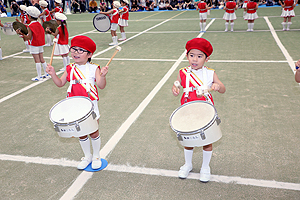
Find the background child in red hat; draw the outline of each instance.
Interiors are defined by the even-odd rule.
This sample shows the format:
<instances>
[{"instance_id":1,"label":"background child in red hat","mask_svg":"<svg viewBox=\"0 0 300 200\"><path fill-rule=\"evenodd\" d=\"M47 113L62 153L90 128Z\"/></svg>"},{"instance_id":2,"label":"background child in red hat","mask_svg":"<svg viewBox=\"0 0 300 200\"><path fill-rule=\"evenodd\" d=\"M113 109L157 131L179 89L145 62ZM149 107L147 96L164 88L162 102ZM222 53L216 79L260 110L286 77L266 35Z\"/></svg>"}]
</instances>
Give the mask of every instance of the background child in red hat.
<instances>
[{"instance_id":1,"label":"background child in red hat","mask_svg":"<svg viewBox=\"0 0 300 200\"><path fill-rule=\"evenodd\" d=\"M224 93L226 90L224 85L219 79L217 75L213 69L208 68L204 65L210 58L209 56L213 53L213 48L209 41L205 39L201 38L195 38L187 42L186 46L187 54L187 59L189 62L189 66L179 70L179 74L177 80L183 88L184 92L181 99L181 105L188 102L195 101L207 101L214 104L212 96L209 92L201 96L197 96L197 87L204 87L209 88L220 93ZM201 169L200 174L200 182L208 182L210 179L210 169L209 165L212 155L212 144L208 144L210 145L203 146L203 160ZM180 168L178 176L183 179L187 178L188 174L192 169L192 163L193 147L184 147L185 164ZM181 90L174 84L172 90L174 96L178 96ZM193 78L198 80L196 84L191 82L192 77ZM189 86L186 86L188 82Z\"/></svg>"},{"instance_id":2,"label":"background child in red hat","mask_svg":"<svg viewBox=\"0 0 300 200\"><path fill-rule=\"evenodd\" d=\"M53 81L58 87L62 87L68 82L70 82L70 85L68 89L68 93L67 97L78 96L82 96L89 97L92 101L94 105L94 111L97 115L97 120L99 120L100 114L99 115L98 102L99 98L97 89L96 84L100 89L104 89L106 85L106 75L108 72L108 66L104 66L101 70L99 65L91 63L91 58L96 49L96 45L93 40L86 36L75 36L71 41L71 46L70 50L72 58L75 62L68 65L63 75L59 78L56 74L53 66L47 65L47 71L51 76ZM85 169L92 161L92 169L98 169L101 167L100 148L101 142L99 133L99 129L95 132L90 134L93 151L93 154L91 154L90 144L90 140L88 135L79 137L79 141L85 156L83 157L81 162L78 164L77 168L81 170Z\"/></svg>"}]
</instances>

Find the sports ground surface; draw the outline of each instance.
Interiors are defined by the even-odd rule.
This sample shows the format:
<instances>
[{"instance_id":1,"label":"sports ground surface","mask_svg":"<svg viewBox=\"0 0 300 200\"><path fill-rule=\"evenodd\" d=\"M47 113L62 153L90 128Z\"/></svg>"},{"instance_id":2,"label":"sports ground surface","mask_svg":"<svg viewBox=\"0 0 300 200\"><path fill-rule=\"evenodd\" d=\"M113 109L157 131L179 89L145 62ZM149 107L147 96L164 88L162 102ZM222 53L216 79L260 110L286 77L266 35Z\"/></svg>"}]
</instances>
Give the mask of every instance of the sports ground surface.
<instances>
[{"instance_id":1,"label":"sports ground surface","mask_svg":"<svg viewBox=\"0 0 300 200\"><path fill-rule=\"evenodd\" d=\"M197 11L140 12L130 14L129 27L126 28L127 40L119 44L122 48L110 65L106 88L100 91L99 107L101 115L99 127L102 141L100 155L110 163L105 170L97 172L78 171L76 167L83 154L77 138L62 138L57 135L49 118L49 111L54 104L65 98L67 87L57 88L51 79L40 82L32 82L31 78L36 76L35 65L30 53L22 53L25 43L17 36L8 36L1 33L0 45L2 49L4 58L0 63L0 122L2 137L0 144L0 182L1 199L300 199L300 123L298 123L300 106L300 87L294 80L294 62L299 59L300 32L300 8L296 7L295 12L297 16L292 19L291 31L282 31L280 7L273 8L259 8L258 13L260 18L255 21L254 32L246 32L247 22L242 19L242 9L238 10L233 32L224 32L223 10L212 10L208 20L206 33L199 33L199 21ZM169 117L180 104L180 97L174 97L170 91L179 69L188 65L185 55L185 42L197 36L210 40L215 50L206 66L214 69L227 90L225 94L213 93L217 111L222 121L221 126L223 137L214 144L213 155L210 165L212 172L211 182L204 184L199 181L199 173L202 161L202 149L196 147L193 158L193 171L185 181L177 177L179 167L184 164L183 148L178 142L175 134L169 126ZM92 23L94 14L74 14L69 16L67 21L70 39L77 35L83 34L92 38L98 46L92 61L103 67L114 53L114 47L107 46L111 41L110 33L100 33L95 30ZM58 73L62 65L62 58L56 57L52 63ZM52 47L44 47L44 57L49 63ZM12 22L15 18L1 18L2 22Z\"/></svg>"}]
</instances>

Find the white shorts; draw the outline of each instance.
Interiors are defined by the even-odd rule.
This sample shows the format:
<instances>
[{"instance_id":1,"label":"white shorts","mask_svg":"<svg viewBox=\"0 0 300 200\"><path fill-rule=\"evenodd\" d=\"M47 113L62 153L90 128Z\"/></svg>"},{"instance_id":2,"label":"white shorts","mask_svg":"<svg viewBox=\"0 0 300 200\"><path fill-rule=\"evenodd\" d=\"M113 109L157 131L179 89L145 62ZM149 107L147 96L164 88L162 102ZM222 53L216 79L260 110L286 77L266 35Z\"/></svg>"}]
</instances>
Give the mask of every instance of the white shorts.
<instances>
[{"instance_id":1,"label":"white shorts","mask_svg":"<svg viewBox=\"0 0 300 200\"><path fill-rule=\"evenodd\" d=\"M207 12L203 13L199 13L199 16L200 20L206 20L207 18Z\"/></svg>"},{"instance_id":2,"label":"white shorts","mask_svg":"<svg viewBox=\"0 0 300 200\"><path fill-rule=\"evenodd\" d=\"M30 54L37 54L45 52L43 50L43 46L33 46L29 45L30 49Z\"/></svg>"},{"instance_id":3,"label":"white shorts","mask_svg":"<svg viewBox=\"0 0 300 200\"><path fill-rule=\"evenodd\" d=\"M122 19L120 17L118 22L119 26L127 27L128 25L128 20Z\"/></svg>"},{"instance_id":4,"label":"white shorts","mask_svg":"<svg viewBox=\"0 0 300 200\"><path fill-rule=\"evenodd\" d=\"M98 105L98 101L96 100L91 101L93 102L94 107L94 111L96 115L96 119L97 121L100 117L100 115Z\"/></svg>"},{"instance_id":5,"label":"white shorts","mask_svg":"<svg viewBox=\"0 0 300 200\"><path fill-rule=\"evenodd\" d=\"M111 29L112 31L116 31L118 27L118 24L116 23L111 23Z\"/></svg>"},{"instance_id":6,"label":"white shorts","mask_svg":"<svg viewBox=\"0 0 300 200\"><path fill-rule=\"evenodd\" d=\"M56 44L54 51L54 55L56 56L68 54L69 52L69 45L66 45Z\"/></svg>"}]
</instances>

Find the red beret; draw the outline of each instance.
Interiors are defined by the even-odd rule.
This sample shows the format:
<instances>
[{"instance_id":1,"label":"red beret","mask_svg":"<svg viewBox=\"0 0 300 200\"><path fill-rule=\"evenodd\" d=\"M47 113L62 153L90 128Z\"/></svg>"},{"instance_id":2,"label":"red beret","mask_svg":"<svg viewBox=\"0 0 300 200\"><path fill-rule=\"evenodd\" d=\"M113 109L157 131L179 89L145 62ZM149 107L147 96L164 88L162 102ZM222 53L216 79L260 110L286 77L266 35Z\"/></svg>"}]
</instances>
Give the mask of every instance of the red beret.
<instances>
[{"instance_id":1,"label":"red beret","mask_svg":"<svg viewBox=\"0 0 300 200\"><path fill-rule=\"evenodd\" d=\"M89 51L89 52L94 53L96 49L96 45L94 41L88 37L86 36L81 35L79 36L74 37L71 41L71 47L78 46L76 47L80 47Z\"/></svg>"},{"instance_id":2,"label":"red beret","mask_svg":"<svg viewBox=\"0 0 300 200\"><path fill-rule=\"evenodd\" d=\"M186 49L188 53L191 49L197 49L201 51L206 54L207 58L208 57L212 54L213 50L213 48L210 42L207 40L203 38L195 38L191 40L189 40L186 44Z\"/></svg>"}]
</instances>

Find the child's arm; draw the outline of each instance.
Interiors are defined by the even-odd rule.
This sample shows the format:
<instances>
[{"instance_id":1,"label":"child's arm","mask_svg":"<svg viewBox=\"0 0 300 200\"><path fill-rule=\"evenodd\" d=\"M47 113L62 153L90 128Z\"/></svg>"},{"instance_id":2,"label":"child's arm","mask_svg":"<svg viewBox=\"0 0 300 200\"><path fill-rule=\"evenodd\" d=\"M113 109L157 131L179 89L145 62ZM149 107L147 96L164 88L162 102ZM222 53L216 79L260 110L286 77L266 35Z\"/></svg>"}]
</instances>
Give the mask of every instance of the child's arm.
<instances>
[{"instance_id":1,"label":"child's arm","mask_svg":"<svg viewBox=\"0 0 300 200\"><path fill-rule=\"evenodd\" d=\"M1 19L0 21L0 26L2 27L5 26L1 23Z\"/></svg>"},{"instance_id":2,"label":"child's arm","mask_svg":"<svg viewBox=\"0 0 300 200\"><path fill-rule=\"evenodd\" d=\"M30 40L32 37L32 33L30 28L28 27L27 26L28 33L26 36L23 32L22 33L20 29L17 29L16 32L18 35L22 35L25 40Z\"/></svg>"},{"instance_id":3,"label":"child's arm","mask_svg":"<svg viewBox=\"0 0 300 200\"><path fill-rule=\"evenodd\" d=\"M114 12L112 11L114 10L110 10L106 12L101 12L99 13L104 14L108 15Z\"/></svg>"},{"instance_id":4,"label":"child's arm","mask_svg":"<svg viewBox=\"0 0 300 200\"><path fill-rule=\"evenodd\" d=\"M296 69L295 77L295 81L298 83L300 83L300 60L298 60L295 65Z\"/></svg>"},{"instance_id":5,"label":"child's arm","mask_svg":"<svg viewBox=\"0 0 300 200\"><path fill-rule=\"evenodd\" d=\"M59 30L57 28L55 32L52 32L48 26L46 29L47 33L48 32L55 37L59 34Z\"/></svg>"},{"instance_id":6,"label":"child's arm","mask_svg":"<svg viewBox=\"0 0 300 200\"><path fill-rule=\"evenodd\" d=\"M226 89L224 85L219 79L216 73L214 73L213 78L213 83L211 87L212 90L217 91L220 93L225 93Z\"/></svg>"},{"instance_id":7,"label":"child's arm","mask_svg":"<svg viewBox=\"0 0 300 200\"><path fill-rule=\"evenodd\" d=\"M67 80L66 78L67 76L67 70L65 70L65 71L61 77L61 78L58 77L55 71L54 67L49 64L47 64L46 72L51 75L53 81L58 87L62 87L66 84Z\"/></svg>"},{"instance_id":8,"label":"child's arm","mask_svg":"<svg viewBox=\"0 0 300 200\"><path fill-rule=\"evenodd\" d=\"M96 73L96 82L97 86L101 89L104 89L106 85L106 75L108 72L108 66L106 66L101 69L97 68Z\"/></svg>"},{"instance_id":9,"label":"child's arm","mask_svg":"<svg viewBox=\"0 0 300 200\"><path fill-rule=\"evenodd\" d=\"M44 11L38 16L40 17L46 14L46 11Z\"/></svg>"},{"instance_id":10,"label":"child's arm","mask_svg":"<svg viewBox=\"0 0 300 200\"><path fill-rule=\"evenodd\" d=\"M172 92L174 96L178 96L180 92L180 88L176 86L175 85L174 83L172 87ZM178 81L180 84L181 86L181 79L179 74L176 81Z\"/></svg>"}]
</instances>

